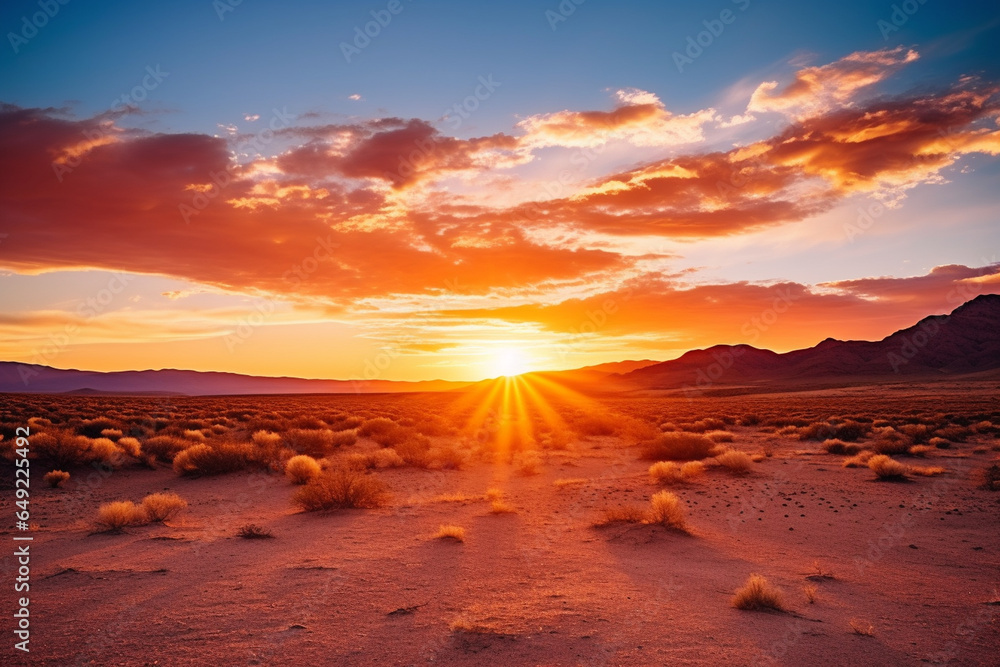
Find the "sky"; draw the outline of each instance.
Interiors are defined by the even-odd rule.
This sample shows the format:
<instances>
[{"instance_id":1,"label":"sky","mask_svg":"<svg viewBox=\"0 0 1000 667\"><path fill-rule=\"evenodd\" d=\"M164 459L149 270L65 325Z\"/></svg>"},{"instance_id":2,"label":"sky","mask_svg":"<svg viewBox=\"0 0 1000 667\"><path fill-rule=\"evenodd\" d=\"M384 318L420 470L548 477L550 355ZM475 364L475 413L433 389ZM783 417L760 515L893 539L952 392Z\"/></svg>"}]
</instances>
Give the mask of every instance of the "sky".
<instances>
[{"instance_id":1,"label":"sky","mask_svg":"<svg viewBox=\"0 0 1000 667\"><path fill-rule=\"evenodd\" d=\"M993 2L643 2L584 0L479 3L408 0L279 3L251 0L145 3L4 2L0 18L0 359L91 370L178 368L317 378L473 380L527 370L572 368L625 359L672 359L694 348L742 343L783 351L813 346L824 339L879 339L930 314L946 313L979 294L1000 292L1000 6Z\"/></svg>"}]
</instances>

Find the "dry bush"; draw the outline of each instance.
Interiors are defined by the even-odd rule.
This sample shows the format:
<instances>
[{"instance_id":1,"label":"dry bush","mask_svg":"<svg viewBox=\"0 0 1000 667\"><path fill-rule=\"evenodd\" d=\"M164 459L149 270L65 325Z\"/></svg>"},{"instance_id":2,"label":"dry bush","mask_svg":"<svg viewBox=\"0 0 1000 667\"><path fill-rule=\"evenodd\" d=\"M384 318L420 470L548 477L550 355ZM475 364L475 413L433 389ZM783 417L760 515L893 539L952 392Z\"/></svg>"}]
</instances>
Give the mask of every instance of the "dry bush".
<instances>
[{"instance_id":1,"label":"dry bush","mask_svg":"<svg viewBox=\"0 0 1000 667\"><path fill-rule=\"evenodd\" d=\"M699 461L689 461L682 464L680 471L680 476L682 480L689 481L700 477L705 472L705 465Z\"/></svg>"},{"instance_id":2,"label":"dry bush","mask_svg":"<svg viewBox=\"0 0 1000 667\"><path fill-rule=\"evenodd\" d=\"M484 493L484 498L489 501L497 501L503 499L503 491L496 487L491 487Z\"/></svg>"},{"instance_id":3,"label":"dry bush","mask_svg":"<svg viewBox=\"0 0 1000 667\"><path fill-rule=\"evenodd\" d=\"M413 433L409 433L406 439L400 442L393 447L397 453L404 461L408 465L419 468L430 468L434 461L431 452L431 443L429 439L424 436Z\"/></svg>"},{"instance_id":4,"label":"dry bush","mask_svg":"<svg viewBox=\"0 0 1000 667\"><path fill-rule=\"evenodd\" d=\"M283 434L282 439L285 445L297 453L311 456L315 458L321 458L330 454L336 449L334 432L328 429L317 429L313 430L301 429L292 429Z\"/></svg>"},{"instance_id":5,"label":"dry bush","mask_svg":"<svg viewBox=\"0 0 1000 667\"><path fill-rule=\"evenodd\" d=\"M240 527L237 532L237 536L244 539L271 539L275 537L272 532L256 524L248 523Z\"/></svg>"},{"instance_id":6,"label":"dry bush","mask_svg":"<svg viewBox=\"0 0 1000 667\"><path fill-rule=\"evenodd\" d=\"M122 424L104 417L87 420L77 426L76 431L78 434L89 438L96 438L101 437L103 431L108 430L121 430Z\"/></svg>"},{"instance_id":7,"label":"dry bush","mask_svg":"<svg viewBox=\"0 0 1000 667\"><path fill-rule=\"evenodd\" d=\"M972 432L970 428L955 424L936 429L934 435L953 442L965 442L967 438Z\"/></svg>"},{"instance_id":8,"label":"dry bush","mask_svg":"<svg viewBox=\"0 0 1000 667\"><path fill-rule=\"evenodd\" d=\"M531 451L519 452L514 458L513 463L519 473L525 476L532 476L539 473L542 462L541 458L537 452Z\"/></svg>"},{"instance_id":9,"label":"dry bush","mask_svg":"<svg viewBox=\"0 0 1000 667\"><path fill-rule=\"evenodd\" d=\"M274 432L263 430L254 431L251 437L252 442L263 449L270 450L276 449L280 446L282 439L280 434Z\"/></svg>"},{"instance_id":10,"label":"dry bush","mask_svg":"<svg viewBox=\"0 0 1000 667\"><path fill-rule=\"evenodd\" d=\"M467 454L452 446L440 446L428 450L428 456L430 460L428 468L440 470L441 469L458 470L464 466L467 460Z\"/></svg>"},{"instance_id":11,"label":"dry bush","mask_svg":"<svg viewBox=\"0 0 1000 667\"><path fill-rule=\"evenodd\" d=\"M173 468L176 473L183 476L217 475L244 470L259 465L259 461L251 444L247 443L237 443L221 442L210 445L204 444L195 445L184 450L175 456L173 463Z\"/></svg>"},{"instance_id":12,"label":"dry bush","mask_svg":"<svg viewBox=\"0 0 1000 667\"><path fill-rule=\"evenodd\" d=\"M845 459L842 463L842 466L846 468L851 468L866 467L868 462L875 453L864 449L856 455Z\"/></svg>"},{"instance_id":13,"label":"dry bush","mask_svg":"<svg viewBox=\"0 0 1000 667\"><path fill-rule=\"evenodd\" d=\"M582 436L601 436L614 435L618 430L618 420L621 418L608 414L601 414L599 415L584 415L579 417L572 422L571 426L573 430Z\"/></svg>"},{"instance_id":14,"label":"dry bush","mask_svg":"<svg viewBox=\"0 0 1000 667\"><path fill-rule=\"evenodd\" d=\"M706 458L716 443L704 435L686 432L671 432L662 434L642 447L642 457L648 460L694 460Z\"/></svg>"},{"instance_id":15,"label":"dry bush","mask_svg":"<svg viewBox=\"0 0 1000 667\"><path fill-rule=\"evenodd\" d=\"M187 502L175 493L153 493L145 497L142 502L142 508L145 512L148 520L151 522L162 522L171 519L181 511L187 507Z\"/></svg>"},{"instance_id":16,"label":"dry bush","mask_svg":"<svg viewBox=\"0 0 1000 667\"><path fill-rule=\"evenodd\" d=\"M149 438L142 444L142 450L147 454L153 455L156 459L164 463L171 463L177 454L192 446L191 442L173 436L162 435Z\"/></svg>"},{"instance_id":17,"label":"dry bush","mask_svg":"<svg viewBox=\"0 0 1000 667\"><path fill-rule=\"evenodd\" d=\"M902 454L906 453L911 445L913 444L909 437L891 427L873 430L873 440L868 446L878 454L887 455Z\"/></svg>"},{"instance_id":18,"label":"dry bush","mask_svg":"<svg viewBox=\"0 0 1000 667\"><path fill-rule=\"evenodd\" d=\"M142 454L140 442L135 437L121 437L116 441L116 446L130 456L134 458L139 458Z\"/></svg>"},{"instance_id":19,"label":"dry bush","mask_svg":"<svg viewBox=\"0 0 1000 667\"><path fill-rule=\"evenodd\" d=\"M972 477L977 486L990 491L1000 491L1000 465L994 463L986 467L974 471Z\"/></svg>"},{"instance_id":20,"label":"dry bush","mask_svg":"<svg viewBox=\"0 0 1000 667\"><path fill-rule=\"evenodd\" d=\"M557 489L561 489L566 487L580 484L584 484L588 482L588 480L584 478L562 478L554 480L553 484Z\"/></svg>"},{"instance_id":21,"label":"dry bush","mask_svg":"<svg viewBox=\"0 0 1000 667\"><path fill-rule=\"evenodd\" d=\"M114 501L100 505L96 523L99 529L108 532L117 532L128 526L142 525L147 522L147 515L143 508L130 501Z\"/></svg>"},{"instance_id":22,"label":"dry bush","mask_svg":"<svg viewBox=\"0 0 1000 667\"><path fill-rule=\"evenodd\" d=\"M951 442L941 437L932 437L928 442L929 445L934 447L938 449L947 449L951 447Z\"/></svg>"},{"instance_id":23,"label":"dry bush","mask_svg":"<svg viewBox=\"0 0 1000 667\"><path fill-rule=\"evenodd\" d=\"M48 473L46 473L43 479L51 488L56 488L66 481L70 478L70 474L60 470L53 470Z\"/></svg>"},{"instance_id":24,"label":"dry bush","mask_svg":"<svg viewBox=\"0 0 1000 667\"><path fill-rule=\"evenodd\" d=\"M927 445L915 445L910 447L908 451L909 455L917 457L923 457L934 450L935 448L931 446Z\"/></svg>"},{"instance_id":25,"label":"dry bush","mask_svg":"<svg viewBox=\"0 0 1000 667\"><path fill-rule=\"evenodd\" d=\"M357 508L376 508L384 505L387 499L386 487L382 481L372 475L347 468L336 468L319 475L297 490L292 499L294 503L306 511Z\"/></svg>"},{"instance_id":26,"label":"dry bush","mask_svg":"<svg viewBox=\"0 0 1000 667\"><path fill-rule=\"evenodd\" d=\"M516 513L517 509L500 498L491 502L490 514L499 514Z\"/></svg>"},{"instance_id":27,"label":"dry bush","mask_svg":"<svg viewBox=\"0 0 1000 667\"><path fill-rule=\"evenodd\" d=\"M120 429L112 428L108 428L101 431L100 436L111 439L115 439L123 437L123 433Z\"/></svg>"},{"instance_id":28,"label":"dry bush","mask_svg":"<svg viewBox=\"0 0 1000 667\"><path fill-rule=\"evenodd\" d=\"M904 465L884 454L879 454L871 457L868 461L867 465L876 475L877 479L882 480L900 480L905 478L906 474L909 470L908 466Z\"/></svg>"},{"instance_id":29,"label":"dry bush","mask_svg":"<svg viewBox=\"0 0 1000 667\"><path fill-rule=\"evenodd\" d=\"M758 425L761 423L761 419L759 415L753 413L742 415L739 421L740 425L748 427L753 427Z\"/></svg>"},{"instance_id":30,"label":"dry bush","mask_svg":"<svg viewBox=\"0 0 1000 667\"><path fill-rule=\"evenodd\" d=\"M395 446L403 443L418 435L413 429L407 428L390 419L382 417L378 417L365 422L357 430L357 434L371 439L382 446Z\"/></svg>"},{"instance_id":31,"label":"dry bush","mask_svg":"<svg viewBox=\"0 0 1000 667\"><path fill-rule=\"evenodd\" d=\"M285 465L285 475L295 484L301 485L306 483L311 479L320 474L321 468L319 464L313 457L306 455L296 455L289 459Z\"/></svg>"},{"instance_id":32,"label":"dry bush","mask_svg":"<svg viewBox=\"0 0 1000 667\"><path fill-rule=\"evenodd\" d=\"M646 520L647 516L647 510L641 506L631 505L620 505L620 506L604 508L600 519L594 524L597 526L603 526L615 523L640 523Z\"/></svg>"},{"instance_id":33,"label":"dry bush","mask_svg":"<svg viewBox=\"0 0 1000 667\"><path fill-rule=\"evenodd\" d=\"M909 438L912 443L917 444L922 444L928 441L931 434L930 428L924 424L904 424L898 427L898 430Z\"/></svg>"},{"instance_id":34,"label":"dry bush","mask_svg":"<svg viewBox=\"0 0 1000 667\"><path fill-rule=\"evenodd\" d=\"M810 604L814 604L816 600L817 587L813 584L807 584L803 586L803 591L805 595L807 600Z\"/></svg>"},{"instance_id":35,"label":"dry bush","mask_svg":"<svg viewBox=\"0 0 1000 667\"><path fill-rule=\"evenodd\" d=\"M204 442L206 439L205 434L201 430L185 429L182 434L185 439L192 440L198 442Z\"/></svg>"},{"instance_id":36,"label":"dry bush","mask_svg":"<svg viewBox=\"0 0 1000 667\"><path fill-rule=\"evenodd\" d=\"M761 574L751 574L743 586L737 590L731 602L733 607L744 610L768 610L783 611L782 601L780 591L771 585Z\"/></svg>"},{"instance_id":37,"label":"dry bush","mask_svg":"<svg viewBox=\"0 0 1000 667\"><path fill-rule=\"evenodd\" d=\"M442 524L437 532L433 537L437 539L448 539L463 543L465 539L465 529L459 526L446 524Z\"/></svg>"},{"instance_id":38,"label":"dry bush","mask_svg":"<svg viewBox=\"0 0 1000 667\"><path fill-rule=\"evenodd\" d=\"M735 437L734 434L728 431L708 431L705 435L714 442L719 443L729 443L733 442Z\"/></svg>"},{"instance_id":39,"label":"dry bush","mask_svg":"<svg viewBox=\"0 0 1000 667\"><path fill-rule=\"evenodd\" d=\"M823 442L822 447L824 451L830 454L843 455L852 455L861 451L862 447L856 443L847 443L838 439L830 439Z\"/></svg>"},{"instance_id":40,"label":"dry bush","mask_svg":"<svg viewBox=\"0 0 1000 667\"><path fill-rule=\"evenodd\" d=\"M348 456L347 460L350 465L366 469L378 469L397 468L405 466L407 462L393 449L389 448L385 448L369 452L359 453L353 453Z\"/></svg>"},{"instance_id":41,"label":"dry bush","mask_svg":"<svg viewBox=\"0 0 1000 667\"><path fill-rule=\"evenodd\" d=\"M98 463L115 468L122 467L128 460L128 454L108 438L92 438L61 429L54 429L31 436L32 451L41 458L61 468L66 467L72 468L94 463Z\"/></svg>"},{"instance_id":42,"label":"dry bush","mask_svg":"<svg viewBox=\"0 0 1000 667\"><path fill-rule=\"evenodd\" d=\"M914 475L930 477L944 474L948 471L946 468L938 466L909 466L908 471Z\"/></svg>"},{"instance_id":43,"label":"dry bush","mask_svg":"<svg viewBox=\"0 0 1000 667\"><path fill-rule=\"evenodd\" d=\"M715 457L715 461L733 473L742 474L749 472L753 464L752 458L747 454L743 452L735 450L728 450Z\"/></svg>"},{"instance_id":44,"label":"dry bush","mask_svg":"<svg viewBox=\"0 0 1000 667\"><path fill-rule=\"evenodd\" d=\"M653 523L685 532L686 526L683 507L678 496L668 491L661 491L654 494L651 499L649 511L645 522Z\"/></svg>"},{"instance_id":45,"label":"dry bush","mask_svg":"<svg viewBox=\"0 0 1000 667\"><path fill-rule=\"evenodd\" d=\"M726 424L723 420L715 418L706 418L693 422L681 424L683 430L695 433L705 433L706 431L725 430Z\"/></svg>"},{"instance_id":46,"label":"dry bush","mask_svg":"<svg viewBox=\"0 0 1000 667\"><path fill-rule=\"evenodd\" d=\"M663 483L668 484L680 481L680 467L675 462L669 461L660 461L651 465L648 471L649 476L654 483Z\"/></svg>"}]
</instances>

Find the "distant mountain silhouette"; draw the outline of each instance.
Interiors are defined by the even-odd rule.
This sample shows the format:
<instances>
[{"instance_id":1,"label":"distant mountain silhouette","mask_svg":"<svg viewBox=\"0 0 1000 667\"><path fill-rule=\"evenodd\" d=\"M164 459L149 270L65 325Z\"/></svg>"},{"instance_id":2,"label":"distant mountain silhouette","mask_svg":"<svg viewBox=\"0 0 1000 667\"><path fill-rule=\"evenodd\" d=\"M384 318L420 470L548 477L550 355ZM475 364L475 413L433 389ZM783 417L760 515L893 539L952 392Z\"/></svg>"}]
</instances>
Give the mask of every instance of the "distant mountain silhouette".
<instances>
[{"instance_id":1,"label":"distant mountain silhouette","mask_svg":"<svg viewBox=\"0 0 1000 667\"><path fill-rule=\"evenodd\" d=\"M943 378L982 371L1000 369L1000 295L980 295L957 308L949 315L930 316L877 342L826 339L814 347L781 354L747 345L719 345L702 350L693 350L676 359L645 367L613 378L621 389L683 389L690 393L709 392L724 387L786 383L805 385L816 381L854 383L861 382Z\"/></svg>"},{"instance_id":2,"label":"distant mountain silhouette","mask_svg":"<svg viewBox=\"0 0 1000 667\"><path fill-rule=\"evenodd\" d=\"M414 382L379 380L318 380L287 377L261 377L221 372L204 372L184 370L157 370L102 372L57 369L46 366L0 361L0 392L63 393L84 394L162 394L207 395L330 393L363 393L386 392L443 391L466 387L469 383L436 380Z\"/></svg>"},{"instance_id":3,"label":"distant mountain silhouette","mask_svg":"<svg viewBox=\"0 0 1000 667\"><path fill-rule=\"evenodd\" d=\"M616 391L673 389L692 394L711 393L739 388L800 387L954 377L977 372L1000 369L1000 295L982 295L955 309L950 315L930 316L877 342L826 340L811 348L781 353L745 345L719 345L702 350L693 350L672 361L621 361L564 371L529 373L581 390ZM163 394L208 395L445 391L462 389L474 383L435 380L415 382L379 380L317 380L288 377L260 377L230 373L169 370L98 372L59 369L38 365L0 361L0 392L68 393L82 395L107 394Z\"/></svg>"}]
</instances>

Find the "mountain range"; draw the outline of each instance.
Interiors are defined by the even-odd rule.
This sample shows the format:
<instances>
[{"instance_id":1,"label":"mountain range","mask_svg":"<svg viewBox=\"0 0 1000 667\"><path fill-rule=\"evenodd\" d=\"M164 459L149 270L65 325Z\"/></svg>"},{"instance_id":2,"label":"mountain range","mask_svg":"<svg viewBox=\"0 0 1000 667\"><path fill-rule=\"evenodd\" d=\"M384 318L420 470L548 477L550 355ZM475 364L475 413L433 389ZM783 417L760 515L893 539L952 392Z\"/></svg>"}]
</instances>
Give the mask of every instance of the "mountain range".
<instances>
[{"instance_id":1,"label":"mountain range","mask_svg":"<svg viewBox=\"0 0 1000 667\"><path fill-rule=\"evenodd\" d=\"M879 382L941 379L1000 369L1000 294L981 295L945 315L934 315L878 341L842 341L828 338L814 347L782 353L746 345L720 345L688 352L674 360L659 362L649 360L613 362L573 370L530 373L584 390L617 391L678 390L688 394L709 394L722 391L861 384ZM437 380L411 382L383 380L327 380L286 377L261 377L222 372L207 372L169 369L109 372L82 371L15 362L0 362L0 392L60 393L225 395L248 394L414 392L460 390L474 383Z\"/></svg>"}]
</instances>

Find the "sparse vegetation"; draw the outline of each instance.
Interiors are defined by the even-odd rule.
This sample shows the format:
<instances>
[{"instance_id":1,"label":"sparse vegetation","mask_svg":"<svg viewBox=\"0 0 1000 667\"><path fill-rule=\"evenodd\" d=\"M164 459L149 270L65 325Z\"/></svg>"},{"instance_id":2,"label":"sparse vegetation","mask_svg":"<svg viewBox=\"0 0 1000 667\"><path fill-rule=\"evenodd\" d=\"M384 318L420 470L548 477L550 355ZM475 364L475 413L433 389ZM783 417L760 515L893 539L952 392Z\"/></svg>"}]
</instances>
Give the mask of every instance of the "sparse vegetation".
<instances>
[{"instance_id":1,"label":"sparse vegetation","mask_svg":"<svg viewBox=\"0 0 1000 667\"><path fill-rule=\"evenodd\" d=\"M63 483L70 479L70 473L60 470L54 470L45 474L43 480L52 488L60 487Z\"/></svg>"},{"instance_id":2,"label":"sparse vegetation","mask_svg":"<svg viewBox=\"0 0 1000 667\"><path fill-rule=\"evenodd\" d=\"M142 502L142 508L146 514L146 518L151 522L162 522L170 519L174 517L180 512L187 507L187 502L176 493L168 492L170 493L154 493L145 497Z\"/></svg>"},{"instance_id":3,"label":"sparse vegetation","mask_svg":"<svg viewBox=\"0 0 1000 667\"><path fill-rule=\"evenodd\" d=\"M107 532L119 532L126 527L142 525L148 521L146 512L143 508L131 501L113 501L100 506L96 522L98 529Z\"/></svg>"},{"instance_id":4,"label":"sparse vegetation","mask_svg":"<svg viewBox=\"0 0 1000 667\"><path fill-rule=\"evenodd\" d=\"M237 532L237 536L244 539L270 539L274 538L273 532L259 525L252 523L247 523L240 527Z\"/></svg>"},{"instance_id":5,"label":"sparse vegetation","mask_svg":"<svg viewBox=\"0 0 1000 667\"><path fill-rule=\"evenodd\" d=\"M647 522L683 531L686 530L686 526L683 507L677 495L667 491L660 491L652 496Z\"/></svg>"},{"instance_id":6,"label":"sparse vegetation","mask_svg":"<svg viewBox=\"0 0 1000 667\"><path fill-rule=\"evenodd\" d=\"M714 458L716 462L733 473L742 474L749 472L753 464L752 458L747 454L743 452L735 450L726 450Z\"/></svg>"},{"instance_id":7,"label":"sparse vegetation","mask_svg":"<svg viewBox=\"0 0 1000 667\"><path fill-rule=\"evenodd\" d=\"M732 600L732 607L743 610L768 610L783 611L782 599L780 592L768 582L766 578L758 574L751 574L743 586L737 590Z\"/></svg>"},{"instance_id":8,"label":"sparse vegetation","mask_svg":"<svg viewBox=\"0 0 1000 667\"><path fill-rule=\"evenodd\" d=\"M295 492L292 502L306 511L314 511L351 508L366 509L381 507L387 500L386 486L373 475L346 468L336 468L316 476Z\"/></svg>"},{"instance_id":9,"label":"sparse vegetation","mask_svg":"<svg viewBox=\"0 0 1000 667\"><path fill-rule=\"evenodd\" d=\"M900 480L905 479L906 475L910 470L909 467L883 454L873 455L868 461L867 465L876 475L877 479L882 480Z\"/></svg>"},{"instance_id":10,"label":"sparse vegetation","mask_svg":"<svg viewBox=\"0 0 1000 667\"><path fill-rule=\"evenodd\" d=\"M807 600L810 604L814 604L816 600L817 588L814 584L807 584L803 586L803 592Z\"/></svg>"},{"instance_id":11,"label":"sparse vegetation","mask_svg":"<svg viewBox=\"0 0 1000 667\"><path fill-rule=\"evenodd\" d=\"M321 473L321 468L319 464L313 457L306 455L296 455L288 460L285 465L285 474L291 480L293 484L301 485L306 483Z\"/></svg>"},{"instance_id":12,"label":"sparse vegetation","mask_svg":"<svg viewBox=\"0 0 1000 667\"><path fill-rule=\"evenodd\" d=\"M434 536L437 539L448 540L452 540L460 543L465 541L465 529L459 526L448 524L442 524L437 532Z\"/></svg>"}]
</instances>

